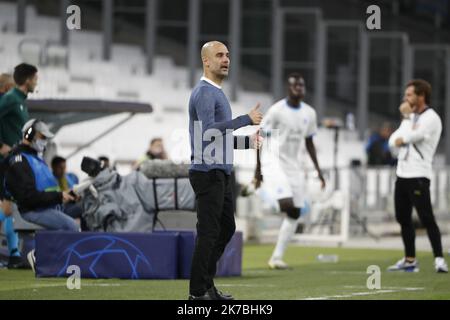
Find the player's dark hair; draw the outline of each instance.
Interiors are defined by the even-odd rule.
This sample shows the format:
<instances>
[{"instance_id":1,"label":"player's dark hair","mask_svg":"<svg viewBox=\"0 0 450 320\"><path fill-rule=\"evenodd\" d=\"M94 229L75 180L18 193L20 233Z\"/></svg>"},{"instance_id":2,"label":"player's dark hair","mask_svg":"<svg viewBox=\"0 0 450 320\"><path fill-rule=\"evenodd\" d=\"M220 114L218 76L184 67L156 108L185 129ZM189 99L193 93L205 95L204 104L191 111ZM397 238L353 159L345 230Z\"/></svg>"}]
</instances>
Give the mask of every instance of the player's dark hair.
<instances>
[{"instance_id":1,"label":"player's dark hair","mask_svg":"<svg viewBox=\"0 0 450 320\"><path fill-rule=\"evenodd\" d=\"M162 138L158 137L151 139L150 144L152 145L157 142L162 142Z\"/></svg>"},{"instance_id":2,"label":"player's dark hair","mask_svg":"<svg viewBox=\"0 0 450 320\"><path fill-rule=\"evenodd\" d=\"M409 81L407 85L407 87L413 86L415 94L419 96L424 96L425 102L428 106L430 104L431 100L431 96L432 88L430 83L422 79L414 79L410 81Z\"/></svg>"},{"instance_id":3,"label":"player's dark hair","mask_svg":"<svg viewBox=\"0 0 450 320\"><path fill-rule=\"evenodd\" d=\"M57 166L62 163L66 162L66 159L60 156L56 156L52 159L51 164L52 168L53 168Z\"/></svg>"},{"instance_id":4,"label":"player's dark hair","mask_svg":"<svg viewBox=\"0 0 450 320\"><path fill-rule=\"evenodd\" d=\"M38 71L36 67L32 65L24 63L21 63L15 67L13 76L14 80L17 85L22 85L29 79L33 77L37 72Z\"/></svg>"}]
</instances>

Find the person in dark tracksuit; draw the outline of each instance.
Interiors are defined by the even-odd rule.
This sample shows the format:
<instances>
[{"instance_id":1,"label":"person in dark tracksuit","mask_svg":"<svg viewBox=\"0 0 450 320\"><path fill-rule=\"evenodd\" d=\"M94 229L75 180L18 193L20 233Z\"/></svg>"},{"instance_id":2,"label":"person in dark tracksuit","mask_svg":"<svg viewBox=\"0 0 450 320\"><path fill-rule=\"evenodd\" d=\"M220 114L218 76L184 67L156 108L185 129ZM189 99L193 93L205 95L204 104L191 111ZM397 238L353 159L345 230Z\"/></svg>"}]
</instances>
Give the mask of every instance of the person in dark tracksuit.
<instances>
[{"instance_id":1,"label":"person in dark tracksuit","mask_svg":"<svg viewBox=\"0 0 450 320\"><path fill-rule=\"evenodd\" d=\"M434 264L437 273L448 273L448 267L444 259L440 231L435 219L431 202L430 191L430 181L432 177L432 161L441 136L442 124L440 117L429 105L431 96L431 86L428 82L419 79L410 81L407 85L404 98L404 103L399 107L404 118L398 130L393 133L389 140L390 147L399 149L397 171L397 177L394 194L396 218L401 227L401 233L405 249L405 256L396 263L388 268L389 271L400 271L419 272L419 267L415 250L415 231L412 219L412 209L415 207L422 225L426 228L435 259Z\"/></svg>"},{"instance_id":2,"label":"person in dark tracksuit","mask_svg":"<svg viewBox=\"0 0 450 320\"><path fill-rule=\"evenodd\" d=\"M28 109L25 103L28 94L34 92L37 85L37 68L31 65L23 63L15 67L14 73L13 75L16 86L3 95L0 101L0 147L2 155L4 156L10 151L14 144L16 144L20 142L22 138L22 128L29 119Z\"/></svg>"},{"instance_id":3,"label":"person in dark tracksuit","mask_svg":"<svg viewBox=\"0 0 450 320\"><path fill-rule=\"evenodd\" d=\"M191 164L189 176L191 184L196 195L197 205L197 238L192 263L189 292L189 300L233 300L232 296L221 293L215 286L213 281L216 271L216 265L225 248L235 231L231 174L233 166L233 149L259 148L262 140L257 132L251 136L233 136L232 131L245 126L259 124L262 118L258 103L248 114L232 119L231 107L221 88L221 83L228 74L230 61L227 47L219 42L213 41L207 43L202 47L201 56L203 64L204 74L197 86L193 89L189 103L189 126L191 149Z\"/></svg>"}]
</instances>

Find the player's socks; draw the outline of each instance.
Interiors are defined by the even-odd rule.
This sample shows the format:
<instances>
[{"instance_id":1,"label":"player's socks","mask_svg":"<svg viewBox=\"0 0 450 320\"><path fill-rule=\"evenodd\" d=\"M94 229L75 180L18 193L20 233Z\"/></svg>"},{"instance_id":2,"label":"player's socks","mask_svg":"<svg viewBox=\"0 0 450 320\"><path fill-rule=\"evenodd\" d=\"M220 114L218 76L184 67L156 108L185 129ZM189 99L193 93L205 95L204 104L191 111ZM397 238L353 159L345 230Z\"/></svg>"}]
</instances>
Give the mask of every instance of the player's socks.
<instances>
[{"instance_id":1,"label":"player's socks","mask_svg":"<svg viewBox=\"0 0 450 320\"><path fill-rule=\"evenodd\" d=\"M7 242L8 250L11 256L15 256L19 257L20 253L18 249L19 240L18 235L14 230L12 217L5 217L3 225L4 230L6 237Z\"/></svg>"},{"instance_id":2,"label":"player's socks","mask_svg":"<svg viewBox=\"0 0 450 320\"><path fill-rule=\"evenodd\" d=\"M291 238L294 234L297 226L297 221L298 220L287 217L285 217L282 223L279 233L276 246L271 259L274 260L280 260L282 259L287 246Z\"/></svg>"}]
</instances>

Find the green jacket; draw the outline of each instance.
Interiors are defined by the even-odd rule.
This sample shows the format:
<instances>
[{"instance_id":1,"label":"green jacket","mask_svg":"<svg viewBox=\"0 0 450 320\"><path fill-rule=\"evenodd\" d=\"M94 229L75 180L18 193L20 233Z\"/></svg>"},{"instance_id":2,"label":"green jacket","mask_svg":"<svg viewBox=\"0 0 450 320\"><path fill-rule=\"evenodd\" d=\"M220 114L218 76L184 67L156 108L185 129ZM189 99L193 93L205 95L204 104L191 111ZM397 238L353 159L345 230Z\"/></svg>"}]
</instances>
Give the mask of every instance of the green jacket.
<instances>
[{"instance_id":1,"label":"green jacket","mask_svg":"<svg viewBox=\"0 0 450 320\"><path fill-rule=\"evenodd\" d=\"M16 88L13 88L1 97L0 102L0 143L4 143L12 147L13 146L22 140L22 129L25 123L29 120L29 116L27 108L24 102L27 96L23 92Z\"/></svg>"}]
</instances>

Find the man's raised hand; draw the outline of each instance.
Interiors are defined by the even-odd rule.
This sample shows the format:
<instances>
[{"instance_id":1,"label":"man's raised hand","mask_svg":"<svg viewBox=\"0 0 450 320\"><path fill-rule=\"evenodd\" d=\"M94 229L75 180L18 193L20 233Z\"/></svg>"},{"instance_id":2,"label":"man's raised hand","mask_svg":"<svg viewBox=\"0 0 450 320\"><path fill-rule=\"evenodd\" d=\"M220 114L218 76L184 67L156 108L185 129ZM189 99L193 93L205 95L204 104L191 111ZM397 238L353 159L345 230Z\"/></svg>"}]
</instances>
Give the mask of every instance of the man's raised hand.
<instances>
[{"instance_id":1,"label":"man's raised hand","mask_svg":"<svg viewBox=\"0 0 450 320\"><path fill-rule=\"evenodd\" d=\"M263 117L262 113L259 111L260 105L260 103L257 103L255 107L250 110L249 114L248 114L251 120L253 125L259 125Z\"/></svg>"}]
</instances>

